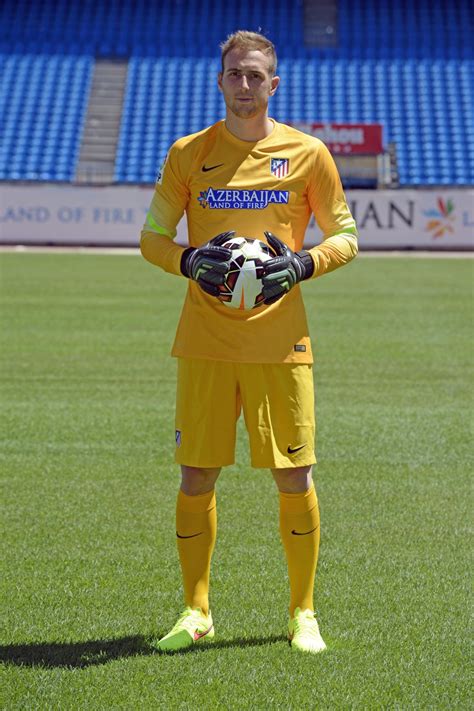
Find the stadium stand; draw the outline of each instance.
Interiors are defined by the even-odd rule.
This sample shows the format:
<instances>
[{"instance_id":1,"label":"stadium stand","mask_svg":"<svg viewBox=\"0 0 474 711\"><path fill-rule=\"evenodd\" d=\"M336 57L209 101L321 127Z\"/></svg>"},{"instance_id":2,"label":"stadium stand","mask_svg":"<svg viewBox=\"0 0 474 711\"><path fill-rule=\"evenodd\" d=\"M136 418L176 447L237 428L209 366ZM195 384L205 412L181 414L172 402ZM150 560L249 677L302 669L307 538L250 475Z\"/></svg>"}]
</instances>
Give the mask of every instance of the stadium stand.
<instances>
[{"instance_id":1,"label":"stadium stand","mask_svg":"<svg viewBox=\"0 0 474 711\"><path fill-rule=\"evenodd\" d=\"M0 179L70 180L74 178L95 57L130 58L115 168L115 181L151 183L170 143L183 134L200 130L223 116L223 106L216 84L218 43L236 28L262 29L274 40L279 52L282 83L272 105L272 114L280 121L381 122L385 128L385 141L396 143L400 185L466 185L474 183L474 128L472 123L474 6L466 0L338 0L338 46L319 48L304 46L303 3L290 0L245 0L229 5L216 0L163 0L154 4L143 0L85 0L81 2L4 0L0 13L0 67L3 77L0 99L2 105L0 163Z\"/></svg>"},{"instance_id":2,"label":"stadium stand","mask_svg":"<svg viewBox=\"0 0 474 711\"><path fill-rule=\"evenodd\" d=\"M88 92L93 66L93 58L52 55L0 55L0 73L2 77L0 96L0 131L1 135L0 154L0 178L12 180L52 180L67 181L73 179L81 139L83 118L87 104Z\"/></svg>"}]
</instances>

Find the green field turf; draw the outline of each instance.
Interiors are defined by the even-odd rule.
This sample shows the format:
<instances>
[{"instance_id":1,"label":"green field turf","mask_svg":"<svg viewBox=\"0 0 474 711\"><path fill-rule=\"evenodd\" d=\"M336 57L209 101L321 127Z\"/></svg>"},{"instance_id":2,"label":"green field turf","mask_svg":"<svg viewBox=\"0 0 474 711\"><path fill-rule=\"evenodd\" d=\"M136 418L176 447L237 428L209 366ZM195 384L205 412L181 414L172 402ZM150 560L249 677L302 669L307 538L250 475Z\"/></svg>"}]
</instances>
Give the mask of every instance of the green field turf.
<instances>
[{"instance_id":1,"label":"green field turf","mask_svg":"<svg viewBox=\"0 0 474 711\"><path fill-rule=\"evenodd\" d=\"M2 289L2 541L3 545L0 703L1 709L294 709L467 709L471 703L468 687L469 589L468 531L472 362L471 295L472 261L466 259L360 258L345 269L303 286L315 349L319 464L314 475L321 505L322 535L316 590L317 614L329 651L316 657L293 654L285 640L288 596L284 558L278 535L278 499L269 472L250 469L244 429L240 426L237 464L224 472L218 484L218 539L213 563L212 606L217 635L215 646L164 657L150 649L150 636L168 631L182 607L174 528L174 508L179 475L173 462L175 365L169 354L186 281L163 273L134 255L0 254Z\"/></svg>"}]
</instances>

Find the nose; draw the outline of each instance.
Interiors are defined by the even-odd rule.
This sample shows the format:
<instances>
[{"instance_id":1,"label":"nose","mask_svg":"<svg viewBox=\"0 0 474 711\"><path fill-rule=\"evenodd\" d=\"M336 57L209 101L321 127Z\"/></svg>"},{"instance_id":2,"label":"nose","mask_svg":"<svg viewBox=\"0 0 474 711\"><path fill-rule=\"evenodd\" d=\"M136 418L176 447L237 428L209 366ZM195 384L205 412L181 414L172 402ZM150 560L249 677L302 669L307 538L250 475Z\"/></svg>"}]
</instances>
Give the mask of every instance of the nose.
<instances>
[{"instance_id":1,"label":"nose","mask_svg":"<svg viewBox=\"0 0 474 711\"><path fill-rule=\"evenodd\" d=\"M243 73L242 78L242 88L246 90L249 90L249 85L247 79L247 78Z\"/></svg>"}]
</instances>

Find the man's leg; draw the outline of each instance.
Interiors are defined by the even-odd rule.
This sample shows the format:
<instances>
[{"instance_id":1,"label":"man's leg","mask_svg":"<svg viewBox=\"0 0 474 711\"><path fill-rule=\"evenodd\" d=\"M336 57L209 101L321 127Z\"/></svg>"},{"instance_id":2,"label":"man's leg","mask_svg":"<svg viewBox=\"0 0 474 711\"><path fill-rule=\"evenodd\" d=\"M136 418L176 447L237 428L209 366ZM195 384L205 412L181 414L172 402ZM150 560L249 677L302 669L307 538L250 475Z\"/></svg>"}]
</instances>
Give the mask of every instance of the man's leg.
<instances>
[{"instance_id":1,"label":"man's leg","mask_svg":"<svg viewBox=\"0 0 474 711\"><path fill-rule=\"evenodd\" d=\"M232 464L234 459L236 421L240 408L233 365L225 362L188 359L178 359L178 371L176 413L176 462L181 465L182 480L177 499L176 514L176 534L183 579L184 594L186 607L171 631L156 643L157 648L164 651L176 651L188 647L201 640L208 640L214 637L213 623L209 608L208 596L211 559L216 537L216 504L214 488L222 466Z\"/></svg>"},{"instance_id":2,"label":"man's leg","mask_svg":"<svg viewBox=\"0 0 474 711\"><path fill-rule=\"evenodd\" d=\"M315 653L325 649L313 611L313 591L319 544L319 513L315 491L311 476L312 466L316 461L314 450L315 429L314 408L314 388L311 364L284 364L243 364L239 371L239 382L246 424L249 435L252 465L256 467L270 467L280 492L280 528L287 559L291 593L288 632L292 647L300 651Z\"/></svg>"},{"instance_id":3,"label":"man's leg","mask_svg":"<svg viewBox=\"0 0 474 711\"><path fill-rule=\"evenodd\" d=\"M272 473L279 490L280 504L280 532L287 559L291 596L290 601L290 617L292 617L296 608L313 610L313 589L319 549L320 529L319 507L312 478L312 466L306 466L283 469L272 469Z\"/></svg>"},{"instance_id":4,"label":"man's leg","mask_svg":"<svg viewBox=\"0 0 474 711\"><path fill-rule=\"evenodd\" d=\"M215 493L214 488L221 468L200 468L181 465L182 479L177 501L176 516L176 534L183 579L185 603L187 607L198 608L207 616L209 610L208 595L211 558L215 543L217 523Z\"/></svg>"},{"instance_id":5,"label":"man's leg","mask_svg":"<svg viewBox=\"0 0 474 711\"><path fill-rule=\"evenodd\" d=\"M176 531L178 548L182 571L185 602L185 609L170 632L155 643L156 648L161 651L172 652L184 649L201 640L209 640L214 638L214 629L208 601L209 583L211 558L215 543L217 518L214 486L220 472L220 468L200 468L181 465L182 479L177 499L176 516Z\"/></svg>"},{"instance_id":6,"label":"man's leg","mask_svg":"<svg viewBox=\"0 0 474 711\"><path fill-rule=\"evenodd\" d=\"M313 588L318 556L320 527L318 503L311 475L311 466L282 469L272 469L272 473L279 489L280 499L280 529L287 559L291 591L290 610L290 618L288 626L288 638L293 649L306 653L318 653L327 649L320 633L318 624L313 611Z\"/></svg>"},{"instance_id":7,"label":"man's leg","mask_svg":"<svg viewBox=\"0 0 474 711\"><path fill-rule=\"evenodd\" d=\"M207 615L210 561L216 538L216 502L214 494L214 487L222 466L232 464L234 459L236 420L240 409L233 365L225 362L188 359L178 359L178 370L176 412L176 448L175 459L181 466L182 479L176 508L176 532L183 577L186 606L200 609Z\"/></svg>"}]
</instances>

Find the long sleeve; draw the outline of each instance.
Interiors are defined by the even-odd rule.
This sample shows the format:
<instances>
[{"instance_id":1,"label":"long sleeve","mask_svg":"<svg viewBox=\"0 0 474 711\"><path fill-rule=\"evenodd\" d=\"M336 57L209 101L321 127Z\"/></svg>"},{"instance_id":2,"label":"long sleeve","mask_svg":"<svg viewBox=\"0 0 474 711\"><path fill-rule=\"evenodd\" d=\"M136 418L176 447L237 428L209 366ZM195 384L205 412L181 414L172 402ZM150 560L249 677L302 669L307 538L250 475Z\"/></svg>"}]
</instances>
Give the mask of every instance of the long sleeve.
<instances>
[{"instance_id":1,"label":"long sleeve","mask_svg":"<svg viewBox=\"0 0 474 711\"><path fill-rule=\"evenodd\" d=\"M181 275L180 265L183 248L173 241L176 234L176 226L181 218L186 207L189 197L189 193L179 167L179 141L170 150L160 171L157 181L152 201L141 233L140 248L145 259L155 265L172 274Z\"/></svg>"},{"instance_id":2,"label":"long sleeve","mask_svg":"<svg viewBox=\"0 0 474 711\"><path fill-rule=\"evenodd\" d=\"M322 242L318 245L309 250L315 266L313 278L334 270L346 264L358 254L358 235L355 222L347 204L338 172L332 156L324 144L321 143L315 156L311 183L308 190L308 198L317 223L323 234Z\"/></svg>"},{"instance_id":3,"label":"long sleeve","mask_svg":"<svg viewBox=\"0 0 474 711\"><path fill-rule=\"evenodd\" d=\"M144 230L142 230L140 244L141 252L144 258L152 264L161 268L165 271L177 275L182 275L180 267L181 257L184 250L181 246L175 243L172 238L165 234L159 234Z\"/></svg>"}]
</instances>

